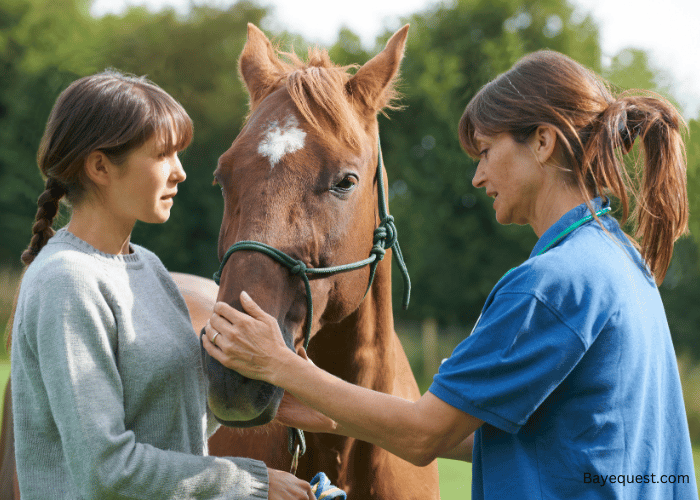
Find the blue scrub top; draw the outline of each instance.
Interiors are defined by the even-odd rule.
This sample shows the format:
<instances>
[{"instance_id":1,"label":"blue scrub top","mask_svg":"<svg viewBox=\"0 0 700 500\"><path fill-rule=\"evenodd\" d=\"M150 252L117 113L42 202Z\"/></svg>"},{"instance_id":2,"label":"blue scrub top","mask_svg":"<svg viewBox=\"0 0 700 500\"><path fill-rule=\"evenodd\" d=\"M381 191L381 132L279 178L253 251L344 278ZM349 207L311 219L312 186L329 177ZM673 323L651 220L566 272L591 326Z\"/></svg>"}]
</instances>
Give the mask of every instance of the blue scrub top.
<instances>
[{"instance_id":1,"label":"blue scrub top","mask_svg":"<svg viewBox=\"0 0 700 500\"><path fill-rule=\"evenodd\" d=\"M472 499L635 499L698 499L692 453L677 364L663 305L657 288L638 252L632 247L613 216L599 217L604 229L595 219L578 226L542 254L537 254L560 234L591 213L585 203L567 213L541 237L528 260L502 278L489 295L474 330L442 365L429 390L445 402L486 422L476 433L473 454ZM601 199L591 201L595 211L601 207Z\"/></svg>"}]
</instances>

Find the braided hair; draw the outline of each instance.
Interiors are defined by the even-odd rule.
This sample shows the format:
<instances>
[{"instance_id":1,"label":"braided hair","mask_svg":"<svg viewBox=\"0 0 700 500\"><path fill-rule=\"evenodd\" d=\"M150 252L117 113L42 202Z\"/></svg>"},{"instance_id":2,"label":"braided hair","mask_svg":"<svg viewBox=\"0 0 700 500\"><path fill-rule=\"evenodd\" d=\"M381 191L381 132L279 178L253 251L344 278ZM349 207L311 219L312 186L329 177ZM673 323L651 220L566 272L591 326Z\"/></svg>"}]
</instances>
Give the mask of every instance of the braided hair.
<instances>
[{"instance_id":1,"label":"braided hair","mask_svg":"<svg viewBox=\"0 0 700 500\"><path fill-rule=\"evenodd\" d=\"M55 233L52 227L53 221L58 213L60 200L66 193L66 189L60 182L53 178L49 177L46 182L45 189L38 199L38 208L32 229L33 235L28 248L22 254L22 262L26 265L32 262L40 250Z\"/></svg>"}]
</instances>

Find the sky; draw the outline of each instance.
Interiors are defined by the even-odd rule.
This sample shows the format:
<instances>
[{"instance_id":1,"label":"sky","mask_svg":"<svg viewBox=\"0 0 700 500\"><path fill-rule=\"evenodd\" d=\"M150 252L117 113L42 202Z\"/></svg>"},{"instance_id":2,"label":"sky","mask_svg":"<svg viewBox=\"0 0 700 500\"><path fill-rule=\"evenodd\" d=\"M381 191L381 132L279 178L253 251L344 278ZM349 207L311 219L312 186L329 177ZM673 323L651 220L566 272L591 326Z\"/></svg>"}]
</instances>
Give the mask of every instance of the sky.
<instances>
[{"instance_id":1,"label":"sky","mask_svg":"<svg viewBox=\"0 0 700 500\"><path fill-rule=\"evenodd\" d=\"M652 66L661 71L687 119L700 117L700 0L569 0L579 13L591 13L601 30L601 41L604 57L609 58L626 48L639 48L649 52ZM350 9L345 2L332 2L328 0L257 0L258 4L272 7L272 20L263 29L285 30L301 34L306 40L324 45L335 43L340 26L346 26L360 36L365 47L373 48L376 37L387 29L396 29L402 25L401 19L439 4L441 0L352 0ZM186 13L191 3L198 4L206 3L224 8L233 4L236 0L93 0L92 13L98 16L110 13L120 13L130 5L146 5L152 12L169 6L181 13Z\"/></svg>"}]
</instances>

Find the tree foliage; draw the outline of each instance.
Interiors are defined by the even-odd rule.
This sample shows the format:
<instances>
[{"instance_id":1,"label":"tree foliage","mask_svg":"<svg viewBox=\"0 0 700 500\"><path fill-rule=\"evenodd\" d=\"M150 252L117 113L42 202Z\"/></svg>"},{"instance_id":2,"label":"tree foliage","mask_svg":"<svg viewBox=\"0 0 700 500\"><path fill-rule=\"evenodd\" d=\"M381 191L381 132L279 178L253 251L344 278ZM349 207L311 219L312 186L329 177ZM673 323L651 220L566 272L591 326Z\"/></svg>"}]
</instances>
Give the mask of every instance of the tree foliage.
<instances>
[{"instance_id":1,"label":"tree foliage","mask_svg":"<svg viewBox=\"0 0 700 500\"><path fill-rule=\"evenodd\" d=\"M471 185L476 164L465 156L457 139L457 123L467 102L484 84L508 68L524 54L544 47L560 51L603 74L621 88L636 87L657 90L670 97L673 89L660 88L658 74L645 52L627 48L603 67L597 27L590 17L581 16L566 0L456 0L407 17L411 25L400 85L403 109L380 118L381 139L390 182L391 207L413 283L412 305L405 313L396 308L399 321L433 317L444 324L469 326L474 322L488 292L506 271L526 259L536 239L531 229L497 224L489 198ZM247 110L248 97L238 78L237 60L245 40L247 22L264 25L268 10L252 2L241 1L227 9L194 5L186 17L169 10L153 13L137 6L116 17L90 18L88 0L0 0L0 235L0 261L4 267L19 265L19 255L30 239L37 198L43 186L34 157L49 112L57 95L74 79L110 67L151 78L183 104L195 122L195 139L182 158L189 179L182 185L169 222L163 225L137 224L132 239L158 253L169 269L209 276L218 266L216 244L223 206L218 190L212 186L212 174L218 159L238 133ZM676 342L692 349L700 318L688 313L700 297L698 248L700 219L691 215L692 237L680 243L662 291ZM329 52L337 64L365 63L391 35L385 32L372 50L363 47L359 37L344 27ZM700 210L700 121L690 120L688 142L688 182L692 214ZM308 43L296 33L269 33L286 50L295 50L302 55ZM402 283L396 282L397 301Z\"/></svg>"}]
</instances>

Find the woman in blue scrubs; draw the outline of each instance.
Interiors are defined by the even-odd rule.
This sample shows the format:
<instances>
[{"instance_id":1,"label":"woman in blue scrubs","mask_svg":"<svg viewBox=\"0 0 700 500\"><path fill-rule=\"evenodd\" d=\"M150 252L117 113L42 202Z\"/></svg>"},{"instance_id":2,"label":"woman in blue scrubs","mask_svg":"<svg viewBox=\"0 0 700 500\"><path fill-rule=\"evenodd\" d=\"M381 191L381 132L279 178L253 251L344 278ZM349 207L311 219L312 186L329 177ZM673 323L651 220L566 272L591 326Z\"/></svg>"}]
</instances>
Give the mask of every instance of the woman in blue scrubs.
<instances>
[{"instance_id":1,"label":"woman in blue scrubs","mask_svg":"<svg viewBox=\"0 0 700 500\"><path fill-rule=\"evenodd\" d=\"M203 345L215 359L250 378L261 379L281 387L313 409L287 423L313 431L338 433L374 443L419 466L440 457L473 461L472 499L698 499L692 454L676 359L658 288L670 263L674 242L687 231L688 212L682 118L671 104L651 93L613 96L601 78L564 55L544 50L528 56L480 90L466 108L459 125L460 142L468 154L480 160L472 183L492 198L496 218L500 224L529 224L540 238L529 259L503 276L489 295L474 330L442 365L428 392L416 403L362 388L337 379L290 351L284 344L276 322L243 293L241 299L245 314L219 302L203 337ZM637 140L644 152L640 174L629 176L623 158ZM628 237L619 227L632 220L635 233ZM613 202L621 222L610 213ZM216 346L209 341L218 333Z\"/></svg>"}]
</instances>

